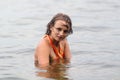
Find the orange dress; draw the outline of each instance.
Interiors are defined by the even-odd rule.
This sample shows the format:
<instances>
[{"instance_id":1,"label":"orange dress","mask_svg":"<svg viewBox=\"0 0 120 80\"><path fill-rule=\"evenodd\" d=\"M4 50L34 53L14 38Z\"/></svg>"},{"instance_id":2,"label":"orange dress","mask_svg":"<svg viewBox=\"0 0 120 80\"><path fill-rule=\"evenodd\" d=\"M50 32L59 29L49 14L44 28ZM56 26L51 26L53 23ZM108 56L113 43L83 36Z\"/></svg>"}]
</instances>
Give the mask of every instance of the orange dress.
<instances>
[{"instance_id":1,"label":"orange dress","mask_svg":"<svg viewBox=\"0 0 120 80\"><path fill-rule=\"evenodd\" d=\"M55 44L54 46L52 39L48 36L50 35L46 35L50 43L50 45L53 49L54 52L56 56L55 60L62 59L64 59L64 55L65 55L62 49L59 47L59 49L55 47Z\"/></svg>"},{"instance_id":2,"label":"orange dress","mask_svg":"<svg viewBox=\"0 0 120 80\"><path fill-rule=\"evenodd\" d=\"M56 62L57 61L57 62L63 60L65 58L65 55L62 49L59 47L59 49L55 47L55 45L53 43L52 39L49 37L49 35L45 35L43 38L47 38L50 44L51 47L52 47L54 53L53 53L55 56L52 55L52 54L49 54L49 61L50 63L53 62L53 61ZM38 64L38 57L37 54L35 54L35 65L37 65ZM52 53L52 52L51 52Z\"/></svg>"}]
</instances>

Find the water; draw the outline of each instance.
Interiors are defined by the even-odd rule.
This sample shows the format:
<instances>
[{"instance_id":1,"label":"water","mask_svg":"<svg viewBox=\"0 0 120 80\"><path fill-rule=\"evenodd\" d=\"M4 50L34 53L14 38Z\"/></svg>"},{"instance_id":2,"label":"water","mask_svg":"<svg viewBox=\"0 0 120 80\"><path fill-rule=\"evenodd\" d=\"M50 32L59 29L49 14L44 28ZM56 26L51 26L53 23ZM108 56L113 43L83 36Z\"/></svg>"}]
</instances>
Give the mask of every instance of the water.
<instances>
[{"instance_id":1,"label":"water","mask_svg":"<svg viewBox=\"0 0 120 80\"><path fill-rule=\"evenodd\" d=\"M120 23L120 0L59 0L61 1L52 0L0 0L0 80L120 80ZM70 64L68 65L63 65L58 67L58 70L55 75L54 71L56 68L47 72L45 71L41 71L34 66L34 59L33 57L35 48L43 34L45 33L46 27L45 27L48 22L52 17L55 14L59 12L62 12L68 14L71 18L73 22L73 26L74 34L70 35L68 38L71 47L72 55L73 56Z\"/></svg>"}]
</instances>

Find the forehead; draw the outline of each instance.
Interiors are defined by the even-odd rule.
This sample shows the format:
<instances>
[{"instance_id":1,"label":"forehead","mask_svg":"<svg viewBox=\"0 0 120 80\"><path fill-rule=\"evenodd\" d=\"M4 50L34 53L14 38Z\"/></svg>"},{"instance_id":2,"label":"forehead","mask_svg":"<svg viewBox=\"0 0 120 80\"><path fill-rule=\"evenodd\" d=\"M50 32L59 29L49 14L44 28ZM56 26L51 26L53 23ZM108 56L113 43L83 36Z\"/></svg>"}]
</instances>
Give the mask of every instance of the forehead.
<instances>
[{"instance_id":1,"label":"forehead","mask_svg":"<svg viewBox=\"0 0 120 80\"><path fill-rule=\"evenodd\" d=\"M64 26L68 28L68 26L66 22L62 20L57 20L55 23L55 27L57 25Z\"/></svg>"},{"instance_id":2,"label":"forehead","mask_svg":"<svg viewBox=\"0 0 120 80\"><path fill-rule=\"evenodd\" d=\"M65 21L61 20L57 20L55 23L55 24L66 25L67 23Z\"/></svg>"}]
</instances>

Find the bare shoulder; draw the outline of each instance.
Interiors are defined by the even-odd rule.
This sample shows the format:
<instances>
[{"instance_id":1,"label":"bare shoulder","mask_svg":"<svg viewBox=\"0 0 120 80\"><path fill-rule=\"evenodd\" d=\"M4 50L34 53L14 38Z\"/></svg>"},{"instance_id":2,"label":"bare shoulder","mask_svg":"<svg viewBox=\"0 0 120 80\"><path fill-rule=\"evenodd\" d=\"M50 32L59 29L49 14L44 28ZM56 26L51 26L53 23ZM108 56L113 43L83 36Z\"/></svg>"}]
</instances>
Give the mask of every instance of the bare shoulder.
<instances>
[{"instance_id":1,"label":"bare shoulder","mask_svg":"<svg viewBox=\"0 0 120 80\"><path fill-rule=\"evenodd\" d=\"M48 41L46 38L47 37L43 38L42 38L35 51L35 56L34 54L35 62L36 62L40 64L41 65L47 65L49 63L49 59L50 49Z\"/></svg>"},{"instance_id":2,"label":"bare shoulder","mask_svg":"<svg viewBox=\"0 0 120 80\"><path fill-rule=\"evenodd\" d=\"M39 43L37 47L39 48L40 47L47 46L45 47L49 46L49 43L47 39L46 38L42 38Z\"/></svg>"},{"instance_id":3,"label":"bare shoulder","mask_svg":"<svg viewBox=\"0 0 120 80\"><path fill-rule=\"evenodd\" d=\"M63 48L65 56L65 59L69 61L71 58L71 53L69 44L67 40L68 39L64 39L61 44L63 44L64 47Z\"/></svg>"},{"instance_id":4,"label":"bare shoulder","mask_svg":"<svg viewBox=\"0 0 120 80\"><path fill-rule=\"evenodd\" d=\"M50 47L49 45L49 41L45 38L42 38L36 48L36 54L39 54L43 52L41 51L49 51Z\"/></svg>"},{"instance_id":5,"label":"bare shoulder","mask_svg":"<svg viewBox=\"0 0 120 80\"><path fill-rule=\"evenodd\" d=\"M61 41L62 46L63 45L66 45L68 43L67 39L65 39Z\"/></svg>"}]
</instances>

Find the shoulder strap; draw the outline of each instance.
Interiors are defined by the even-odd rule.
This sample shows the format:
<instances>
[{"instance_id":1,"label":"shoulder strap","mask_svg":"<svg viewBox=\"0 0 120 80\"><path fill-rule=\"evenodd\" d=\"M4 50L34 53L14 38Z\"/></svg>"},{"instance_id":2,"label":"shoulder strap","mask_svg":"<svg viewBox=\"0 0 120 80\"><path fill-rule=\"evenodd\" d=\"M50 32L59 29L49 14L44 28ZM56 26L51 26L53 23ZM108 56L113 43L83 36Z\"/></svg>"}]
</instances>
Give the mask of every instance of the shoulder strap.
<instances>
[{"instance_id":1,"label":"shoulder strap","mask_svg":"<svg viewBox=\"0 0 120 80\"><path fill-rule=\"evenodd\" d=\"M63 54L64 56L63 50L62 52L61 47L59 52L56 47L54 45L51 38L47 35L48 38L51 46L53 48L54 52L59 58L63 59Z\"/></svg>"}]
</instances>

